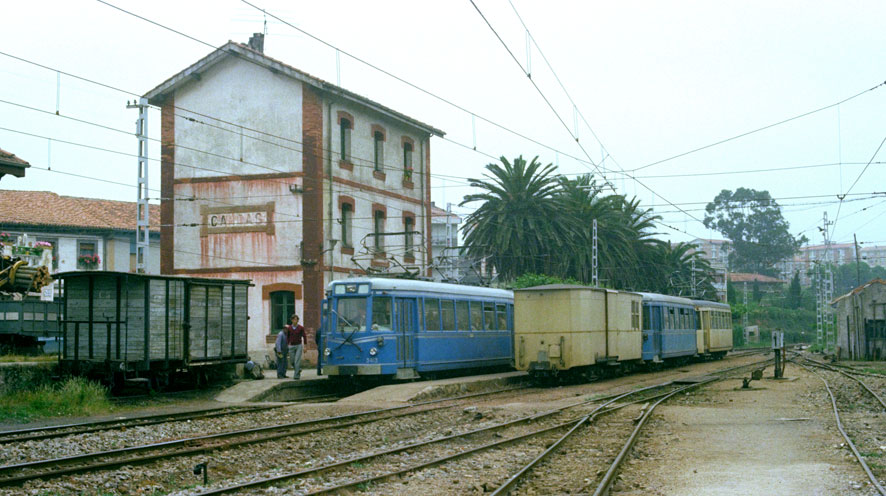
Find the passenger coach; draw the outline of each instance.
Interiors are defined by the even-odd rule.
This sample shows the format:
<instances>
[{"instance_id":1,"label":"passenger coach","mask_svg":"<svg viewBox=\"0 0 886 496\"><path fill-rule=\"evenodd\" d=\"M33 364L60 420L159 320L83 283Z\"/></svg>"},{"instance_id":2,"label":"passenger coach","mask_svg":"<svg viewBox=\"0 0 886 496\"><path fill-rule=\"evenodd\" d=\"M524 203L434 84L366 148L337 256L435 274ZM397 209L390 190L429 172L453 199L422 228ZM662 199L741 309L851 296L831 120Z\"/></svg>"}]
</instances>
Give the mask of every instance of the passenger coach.
<instances>
[{"instance_id":1,"label":"passenger coach","mask_svg":"<svg viewBox=\"0 0 886 496\"><path fill-rule=\"evenodd\" d=\"M509 366L513 357L513 293L506 290L421 281L379 278L360 278L335 281L330 284L323 305L323 320L319 345L322 374L332 377L351 376L373 376L409 379L444 371Z\"/></svg>"},{"instance_id":2,"label":"passenger coach","mask_svg":"<svg viewBox=\"0 0 886 496\"><path fill-rule=\"evenodd\" d=\"M733 347L733 339L731 309L728 304L701 300L693 300L696 309L700 336L698 353L715 358L723 358Z\"/></svg>"},{"instance_id":3,"label":"passenger coach","mask_svg":"<svg viewBox=\"0 0 886 496\"><path fill-rule=\"evenodd\" d=\"M642 357L644 361L658 362L667 359L674 359L686 357L692 357L698 353L697 325L695 305L692 300L686 298L650 293L640 293L643 298L643 330Z\"/></svg>"}]
</instances>

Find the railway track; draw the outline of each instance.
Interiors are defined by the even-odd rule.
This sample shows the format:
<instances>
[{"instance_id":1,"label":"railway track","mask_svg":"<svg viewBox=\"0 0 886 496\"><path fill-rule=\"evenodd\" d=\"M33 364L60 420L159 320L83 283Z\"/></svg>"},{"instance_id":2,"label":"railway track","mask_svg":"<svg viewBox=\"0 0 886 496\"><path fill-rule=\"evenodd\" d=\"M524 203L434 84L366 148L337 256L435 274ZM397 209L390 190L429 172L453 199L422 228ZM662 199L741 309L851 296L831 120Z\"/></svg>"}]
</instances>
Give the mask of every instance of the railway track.
<instances>
[{"instance_id":1,"label":"railway track","mask_svg":"<svg viewBox=\"0 0 886 496\"><path fill-rule=\"evenodd\" d=\"M841 416L837 398L840 394L835 395L833 385L824 375L817 372L813 367L837 374L837 377L845 377L855 382L867 393L867 397L877 401L864 406L868 410L860 413L863 419L874 419L869 413L876 412L882 415L886 410L886 404L882 398L861 380L851 374L833 366L802 356L803 363L793 360L797 364L817 376L824 384L827 391L835 418L837 427L857 461L869 479L872 485L882 496L886 496L886 488L880 483L880 479L886 479L886 468L881 465L874 465L873 469L866 459L872 455L883 456L877 451L879 443L871 443L870 439L863 435L863 430L859 428L858 422L863 420L857 418L859 414L858 409L855 405ZM851 436L844 424L844 420L853 427ZM846 405L841 405L846 409Z\"/></svg>"},{"instance_id":2,"label":"railway track","mask_svg":"<svg viewBox=\"0 0 886 496\"><path fill-rule=\"evenodd\" d=\"M265 486L298 483L298 492L312 495L344 492L354 489L362 490L391 479L399 479L409 474L469 457L479 456L485 452L517 445L521 452L530 445L544 452L530 462L496 490L494 494L505 494L538 463L554 451L570 436L582 427L602 416L629 406L663 399L714 380L710 379L691 384L680 384L672 381L602 398L587 398L546 411L453 434L356 455L319 466L265 477L260 476L246 482L211 489L199 494L204 495L222 494L247 491ZM725 373L745 367L759 366L752 364L719 371ZM585 411L569 416L565 413L576 409ZM378 464L397 467L392 470L376 467ZM355 471L370 475L354 475Z\"/></svg>"},{"instance_id":3,"label":"railway track","mask_svg":"<svg viewBox=\"0 0 886 496\"><path fill-rule=\"evenodd\" d=\"M441 403L457 401L500 393L512 392L525 388L518 387L465 395L453 398L444 398L418 403L343 415L191 437L156 443L50 459L31 461L12 465L0 466L0 487L14 486L33 480L44 480L67 475L112 469L126 465L139 465L189 455L199 454L253 444L278 440L282 438L323 431L329 429L341 429L357 425L408 416L460 405L439 406Z\"/></svg>"},{"instance_id":4,"label":"railway track","mask_svg":"<svg viewBox=\"0 0 886 496\"><path fill-rule=\"evenodd\" d=\"M263 411L282 407L279 405L272 406L234 407L225 407L167 414L159 414L146 416L90 422L58 425L7 431L0 432L0 444L48 439L73 435L92 433L116 429L157 425L163 423L212 418Z\"/></svg>"}]
</instances>

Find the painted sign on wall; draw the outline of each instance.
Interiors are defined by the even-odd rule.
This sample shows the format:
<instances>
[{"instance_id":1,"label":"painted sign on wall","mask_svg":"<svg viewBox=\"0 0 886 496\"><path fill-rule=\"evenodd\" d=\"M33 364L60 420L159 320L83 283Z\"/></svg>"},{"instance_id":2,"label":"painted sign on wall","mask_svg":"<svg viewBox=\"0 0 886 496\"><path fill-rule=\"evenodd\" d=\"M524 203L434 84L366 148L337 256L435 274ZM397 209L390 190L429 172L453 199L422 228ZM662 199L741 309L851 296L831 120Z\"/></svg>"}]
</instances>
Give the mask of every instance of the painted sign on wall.
<instances>
[{"instance_id":1,"label":"painted sign on wall","mask_svg":"<svg viewBox=\"0 0 886 496\"><path fill-rule=\"evenodd\" d=\"M264 232L270 235L275 234L275 227L273 219L275 207L274 201L258 205L246 205L211 207L201 204L200 213L202 218L201 231L201 238L212 234L253 232Z\"/></svg>"}]
</instances>

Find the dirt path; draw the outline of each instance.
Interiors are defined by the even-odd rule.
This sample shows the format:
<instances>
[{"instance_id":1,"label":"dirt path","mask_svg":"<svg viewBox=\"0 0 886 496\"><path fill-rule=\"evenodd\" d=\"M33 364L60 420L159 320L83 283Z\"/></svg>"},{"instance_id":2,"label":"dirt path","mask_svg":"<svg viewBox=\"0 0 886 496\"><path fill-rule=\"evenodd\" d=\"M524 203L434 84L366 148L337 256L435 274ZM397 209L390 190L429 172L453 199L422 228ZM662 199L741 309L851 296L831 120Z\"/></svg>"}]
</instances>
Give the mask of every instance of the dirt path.
<instances>
[{"instance_id":1,"label":"dirt path","mask_svg":"<svg viewBox=\"0 0 886 496\"><path fill-rule=\"evenodd\" d=\"M611 494L700 495L863 495L876 494L847 448L842 447L844 441L837 429L820 380L790 363L784 375L795 380L782 381L766 380L754 382L752 390L740 390L740 379L723 381L659 407L633 451L633 456ZM765 374L772 376L770 367Z\"/></svg>"}]
</instances>

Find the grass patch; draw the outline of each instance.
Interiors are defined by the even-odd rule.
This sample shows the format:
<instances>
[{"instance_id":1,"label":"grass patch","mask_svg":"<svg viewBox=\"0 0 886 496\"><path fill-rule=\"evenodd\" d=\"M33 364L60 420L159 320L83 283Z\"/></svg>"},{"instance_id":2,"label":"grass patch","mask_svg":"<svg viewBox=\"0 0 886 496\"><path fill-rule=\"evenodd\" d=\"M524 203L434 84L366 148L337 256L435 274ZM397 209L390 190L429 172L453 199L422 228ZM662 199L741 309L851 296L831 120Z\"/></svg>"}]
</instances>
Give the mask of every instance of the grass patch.
<instances>
[{"instance_id":1,"label":"grass patch","mask_svg":"<svg viewBox=\"0 0 886 496\"><path fill-rule=\"evenodd\" d=\"M58 360L58 356L54 354L44 354L42 355L4 355L0 356L0 363L25 362L52 362Z\"/></svg>"},{"instance_id":2,"label":"grass patch","mask_svg":"<svg viewBox=\"0 0 886 496\"><path fill-rule=\"evenodd\" d=\"M0 421L25 421L47 417L92 415L97 413L106 412L112 408L106 389L99 384L79 377L74 377L57 384L44 385L31 390L18 390L0 396Z\"/></svg>"}]
</instances>

